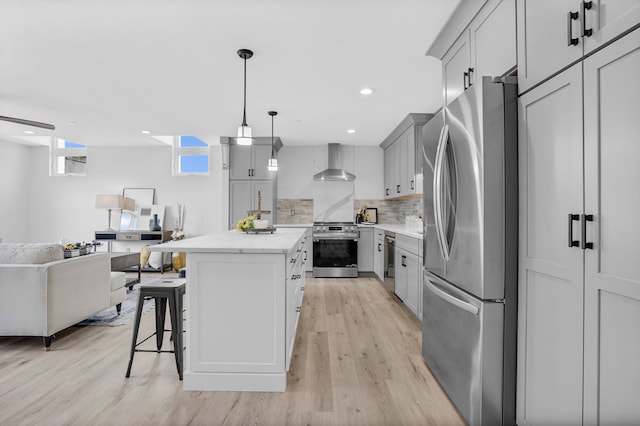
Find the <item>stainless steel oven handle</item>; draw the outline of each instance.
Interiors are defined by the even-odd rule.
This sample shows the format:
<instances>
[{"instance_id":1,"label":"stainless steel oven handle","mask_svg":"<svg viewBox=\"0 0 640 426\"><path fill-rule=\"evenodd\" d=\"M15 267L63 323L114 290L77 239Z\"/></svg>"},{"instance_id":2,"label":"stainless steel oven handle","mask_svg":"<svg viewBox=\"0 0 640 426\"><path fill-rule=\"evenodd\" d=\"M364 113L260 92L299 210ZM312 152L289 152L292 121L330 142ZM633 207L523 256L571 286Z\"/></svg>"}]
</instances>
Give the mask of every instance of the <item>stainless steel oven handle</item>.
<instances>
[{"instance_id":1,"label":"stainless steel oven handle","mask_svg":"<svg viewBox=\"0 0 640 426\"><path fill-rule=\"evenodd\" d=\"M356 242L360 240L356 237L351 238L337 237L333 238L329 237L330 238L321 237L323 238L315 238L314 237L313 242L330 241L354 241Z\"/></svg>"}]
</instances>

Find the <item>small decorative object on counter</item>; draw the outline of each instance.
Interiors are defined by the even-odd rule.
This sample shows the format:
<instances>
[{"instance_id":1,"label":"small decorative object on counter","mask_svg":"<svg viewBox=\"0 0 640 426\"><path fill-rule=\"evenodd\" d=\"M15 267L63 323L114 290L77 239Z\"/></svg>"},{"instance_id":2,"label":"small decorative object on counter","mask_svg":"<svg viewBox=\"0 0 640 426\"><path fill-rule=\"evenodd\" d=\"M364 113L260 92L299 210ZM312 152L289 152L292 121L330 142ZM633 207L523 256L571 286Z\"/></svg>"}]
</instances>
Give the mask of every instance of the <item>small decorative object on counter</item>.
<instances>
[{"instance_id":1,"label":"small decorative object on counter","mask_svg":"<svg viewBox=\"0 0 640 426\"><path fill-rule=\"evenodd\" d=\"M250 214L247 218L239 220L237 223L236 230L239 232L243 232L249 229L253 229L254 225L253 220L254 222L255 216Z\"/></svg>"},{"instance_id":2,"label":"small decorative object on counter","mask_svg":"<svg viewBox=\"0 0 640 426\"><path fill-rule=\"evenodd\" d=\"M91 248L92 244L87 244L84 242L80 243L71 243L63 245L64 253L64 258L70 258L80 256L90 253Z\"/></svg>"},{"instance_id":3,"label":"small decorative object on counter","mask_svg":"<svg viewBox=\"0 0 640 426\"><path fill-rule=\"evenodd\" d=\"M149 226L149 230L152 231L160 231L161 229L161 227L159 223L158 214L153 214L153 218L151 220L150 218Z\"/></svg>"}]
</instances>

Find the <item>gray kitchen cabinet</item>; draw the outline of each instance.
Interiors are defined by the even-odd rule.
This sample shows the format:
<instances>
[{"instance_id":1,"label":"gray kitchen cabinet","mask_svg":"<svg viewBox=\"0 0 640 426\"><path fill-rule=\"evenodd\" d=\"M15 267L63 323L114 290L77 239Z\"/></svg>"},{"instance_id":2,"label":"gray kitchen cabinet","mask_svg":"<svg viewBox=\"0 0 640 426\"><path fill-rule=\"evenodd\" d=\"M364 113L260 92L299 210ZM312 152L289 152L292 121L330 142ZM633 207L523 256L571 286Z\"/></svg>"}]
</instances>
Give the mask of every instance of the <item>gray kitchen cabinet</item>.
<instances>
[{"instance_id":1,"label":"gray kitchen cabinet","mask_svg":"<svg viewBox=\"0 0 640 426\"><path fill-rule=\"evenodd\" d=\"M516 52L516 41L515 0L490 0L485 4L442 58L444 95L444 104L447 105L482 76L501 76L515 68L517 63Z\"/></svg>"},{"instance_id":2,"label":"gray kitchen cabinet","mask_svg":"<svg viewBox=\"0 0 640 426\"><path fill-rule=\"evenodd\" d=\"M248 146L234 145L230 145L229 150L229 179L270 179L271 175L267 167L268 161L271 155L271 145L262 145L255 144Z\"/></svg>"},{"instance_id":3,"label":"gray kitchen cabinet","mask_svg":"<svg viewBox=\"0 0 640 426\"><path fill-rule=\"evenodd\" d=\"M640 25L640 3L636 0L608 0L590 1L568 0L547 1L517 0L518 78L520 94L580 59L584 55L592 52L629 30ZM591 4L589 10L583 6Z\"/></svg>"},{"instance_id":4,"label":"gray kitchen cabinet","mask_svg":"<svg viewBox=\"0 0 640 426\"><path fill-rule=\"evenodd\" d=\"M374 227L373 252L373 260L374 264L373 269L375 274L380 281L384 281L384 270L385 266L384 264L385 248L384 231Z\"/></svg>"},{"instance_id":5,"label":"gray kitchen cabinet","mask_svg":"<svg viewBox=\"0 0 640 426\"><path fill-rule=\"evenodd\" d=\"M358 251L358 272L372 272L374 269L374 254L373 247L374 235L373 228L360 226L358 229L359 230Z\"/></svg>"},{"instance_id":6,"label":"gray kitchen cabinet","mask_svg":"<svg viewBox=\"0 0 640 426\"><path fill-rule=\"evenodd\" d=\"M410 274L408 262L408 259L410 255L406 250L396 245L395 250L395 294L407 305L408 282L410 279Z\"/></svg>"},{"instance_id":7,"label":"gray kitchen cabinet","mask_svg":"<svg viewBox=\"0 0 640 426\"><path fill-rule=\"evenodd\" d=\"M306 238L299 243L298 247L287 256L286 263L287 267L286 284L286 329L285 333L286 357L286 370L289 371L295 340L296 333L300 315L305 287L305 252L307 243Z\"/></svg>"},{"instance_id":8,"label":"gray kitchen cabinet","mask_svg":"<svg viewBox=\"0 0 640 426\"><path fill-rule=\"evenodd\" d=\"M633 187L625 188L626 183L640 181L640 171L635 164L640 155L640 127L636 116L640 106L640 84L633 78L640 66L640 33L638 29L532 89L519 98L519 186L528 190L520 191L518 308L517 423L523 425L552 424L634 424L640 416L640 405L636 403L640 390L640 338L636 330L640 317L640 275L633 245L640 239L640 228L629 225L628 213L640 210L640 192Z\"/></svg>"},{"instance_id":9,"label":"gray kitchen cabinet","mask_svg":"<svg viewBox=\"0 0 640 426\"><path fill-rule=\"evenodd\" d=\"M404 199L422 193L422 185L418 184L419 175L421 175L421 157L417 151L419 144L415 141L421 141L421 128L434 114L410 113L380 145L384 152L384 191L385 199Z\"/></svg>"},{"instance_id":10,"label":"gray kitchen cabinet","mask_svg":"<svg viewBox=\"0 0 640 426\"><path fill-rule=\"evenodd\" d=\"M268 219L270 225L274 223L275 189L275 182L270 180L229 180L229 229L235 229L238 220L246 218L249 210L256 210L258 207L258 192L260 192L261 198L261 210L271 210L270 215L264 215L263 219Z\"/></svg>"},{"instance_id":11,"label":"gray kitchen cabinet","mask_svg":"<svg viewBox=\"0 0 640 426\"><path fill-rule=\"evenodd\" d=\"M640 323L640 271L636 244L640 239L640 227L635 225L634 212L640 211L640 168L636 165L640 154L640 125L637 120L640 109L640 84L636 78L640 69L640 28L584 60L584 145L585 171L584 198L585 214L593 215L593 222L588 222L586 242L593 243L593 248L584 250L585 311L584 400L584 424L628 424L640 420L640 405L637 400L640 393L640 335L637 328Z\"/></svg>"},{"instance_id":12,"label":"gray kitchen cabinet","mask_svg":"<svg viewBox=\"0 0 640 426\"><path fill-rule=\"evenodd\" d=\"M395 260L396 282L396 293L399 297L417 318L421 320L422 279L421 281L422 269L422 263L418 254L421 243L419 239L400 234L396 234L396 255Z\"/></svg>"},{"instance_id":13,"label":"gray kitchen cabinet","mask_svg":"<svg viewBox=\"0 0 640 426\"><path fill-rule=\"evenodd\" d=\"M261 210L271 210L271 214L265 214L263 218L268 220L270 224L277 223L277 171L268 171L267 166L272 151L271 138L255 138L253 145L249 146L236 145L232 137L221 137L221 144L229 145L229 229L235 229L237 221L246 217L249 210L258 210L258 190L261 195ZM277 151L282 145L281 139L276 137L274 147Z\"/></svg>"}]
</instances>

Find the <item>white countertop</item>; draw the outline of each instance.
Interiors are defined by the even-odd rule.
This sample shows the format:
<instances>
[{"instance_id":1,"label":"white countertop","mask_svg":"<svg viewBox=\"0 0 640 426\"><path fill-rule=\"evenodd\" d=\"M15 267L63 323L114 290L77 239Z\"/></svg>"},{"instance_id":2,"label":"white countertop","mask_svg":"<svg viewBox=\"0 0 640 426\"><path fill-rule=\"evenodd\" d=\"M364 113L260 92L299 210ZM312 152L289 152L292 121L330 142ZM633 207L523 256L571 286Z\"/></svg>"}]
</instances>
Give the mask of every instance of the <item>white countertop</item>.
<instances>
[{"instance_id":1,"label":"white countertop","mask_svg":"<svg viewBox=\"0 0 640 426\"><path fill-rule=\"evenodd\" d=\"M233 230L170 242L162 244L154 244L148 246L149 251L174 252L187 252L237 253L289 253L304 235L306 230L299 228L279 228L272 234L267 232L261 233L246 233Z\"/></svg>"},{"instance_id":2,"label":"white countertop","mask_svg":"<svg viewBox=\"0 0 640 426\"><path fill-rule=\"evenodd\" d=\"M360 223L357 227L364 228L376 228L415 238L422 240L424 235L409 229L403 224L364 224ZM310 228L314 225L310 223L308 224L278 224L274 227L281 228Z\"/></svg>"},{"instance_id":3,"label":"white countertop","mask_svg":"<svg viewBox=\"0 0 640 426\"><path fill-rule=\"evenodd\" d=\"M363 224L358 224L359 227L371 227L387 231L394 232L395 234L399 234L415 238L422 240L423 238L423 234L414 231L409 229L403 224L375 224L371 225Z\"/></svg>"}]
</instances>

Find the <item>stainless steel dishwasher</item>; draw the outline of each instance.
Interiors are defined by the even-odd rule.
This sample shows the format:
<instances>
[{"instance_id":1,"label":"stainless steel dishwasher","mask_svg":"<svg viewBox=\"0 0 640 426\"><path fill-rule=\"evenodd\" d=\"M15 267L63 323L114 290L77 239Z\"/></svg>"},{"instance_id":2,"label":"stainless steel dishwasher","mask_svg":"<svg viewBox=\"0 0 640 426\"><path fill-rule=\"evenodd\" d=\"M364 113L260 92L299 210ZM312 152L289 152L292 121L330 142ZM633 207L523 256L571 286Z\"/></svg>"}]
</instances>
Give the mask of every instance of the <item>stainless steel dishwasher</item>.
<instances>
[{"instance_id":1,"label":"stainless steel dishwasher","mask_svg":"<svg viewBox=\"0 0 640 426\"><path fill-rule=\"evenodd\" d=\"M390 293L395 293L395 233L389 231L385 231L385 240L384 263L384 280L383 285Z\"/></svg>"}]
</instances>

